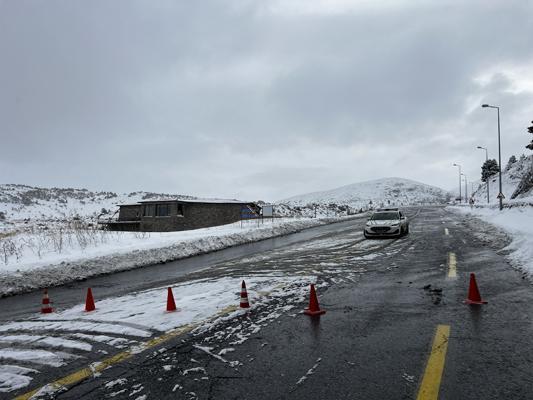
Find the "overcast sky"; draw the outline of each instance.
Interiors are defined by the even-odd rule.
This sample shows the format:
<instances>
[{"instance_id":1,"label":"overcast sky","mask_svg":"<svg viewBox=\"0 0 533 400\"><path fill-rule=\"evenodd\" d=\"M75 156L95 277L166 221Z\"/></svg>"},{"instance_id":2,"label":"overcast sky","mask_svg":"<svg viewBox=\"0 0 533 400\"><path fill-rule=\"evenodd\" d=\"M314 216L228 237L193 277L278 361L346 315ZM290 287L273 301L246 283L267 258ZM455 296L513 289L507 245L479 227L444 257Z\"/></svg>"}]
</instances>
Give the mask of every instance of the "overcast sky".
<instances>
[{"instance_id":1,"label":"overcast sky","mask_svg":"<svg viewBox=\"0 0 533 400\"><path fill-rule=\"evenodd\" d=\"M328 1L297 0L146 1L0 0L0 183L21 183L40 186L85 187L93 190L130 191L141 190L215 197L272 200L376 178L398 176L450 189L458 182L453 162L461 163L469 179L478 178L484 154L476 145L488 146L491 157L497 157L497 110L479 108L485 102L501 106L503 159L529 151L523 147L530 141L526 128L533 117L533 1Z\"/></svg>"}]
</instances>

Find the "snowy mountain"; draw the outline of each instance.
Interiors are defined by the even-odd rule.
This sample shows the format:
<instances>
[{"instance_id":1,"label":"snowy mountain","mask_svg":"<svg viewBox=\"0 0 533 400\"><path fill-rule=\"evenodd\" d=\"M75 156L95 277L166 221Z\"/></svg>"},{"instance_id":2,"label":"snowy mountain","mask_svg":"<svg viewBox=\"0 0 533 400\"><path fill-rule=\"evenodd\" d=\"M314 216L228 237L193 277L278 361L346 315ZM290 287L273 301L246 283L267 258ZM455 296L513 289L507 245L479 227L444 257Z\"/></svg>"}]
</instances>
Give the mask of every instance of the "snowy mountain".
<instances>
[{"instance_id":1,"label":"snowy mountain","mask_svg":"<svg viewBox=\"0 0 533 400\"><path fill-rule=\"evenodd\" d=\"M503 171L502 176L502 191L505 197L504 202L533 202L533 154L528 157L519 157L515 163L506 166ZM474 184L474 189L473 196L476 204L487 204L487 184L477 180ZM499 174L495 174L489 180L489 197L491 205L500 202L497 198L499 191Z\"/></svg>"},{"instance_id":2,"label":"snowy mountain","mask_svg":"<svg viewBox=\"0 0 533 400\"><path fill-rule=\"evenodd\" d=\"M282 210L286 208L291 208L301 211L305 208L314 211L315 205L321 214L329 212L340 213L378 207L391 206L402 206L424 204L442 204L447 202L450 196L445 190L418 182L401 178L385 178L381 179L347 185L342 187L330 190L310 193L292 197L279 201L278 210Z\"/></svg>"},{"instance_id":3,"label":"snowy mountain","mask_svg":"<svg viewBox=\"0 0 533 400\"><path fill-rule=\"evenodd\" d=\"M117 204L133 203L143 200L174 197L172 198L195 199L190 196L164 194L145 192L135 192L127 194L119 194L112 192L93 192L86 189L58 188L44 188L13 184L0 184L0 219L7 221L18 221L28 219L34 220L67 219L77 216L82 218L95 219L100 215L111 215L118 209Z\"/></svg>"}]
</instances>

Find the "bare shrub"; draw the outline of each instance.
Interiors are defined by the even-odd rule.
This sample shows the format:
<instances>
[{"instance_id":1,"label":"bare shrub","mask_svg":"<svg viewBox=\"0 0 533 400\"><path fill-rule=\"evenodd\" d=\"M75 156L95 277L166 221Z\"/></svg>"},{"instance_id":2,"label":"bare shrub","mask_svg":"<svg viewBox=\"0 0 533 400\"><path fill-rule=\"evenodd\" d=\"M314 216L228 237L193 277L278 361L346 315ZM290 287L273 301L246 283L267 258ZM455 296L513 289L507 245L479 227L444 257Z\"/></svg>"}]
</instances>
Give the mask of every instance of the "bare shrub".
<instances>
[{"instance_id":1,"label":"bare shrub","mask_svg":"<svg viewBox=\"0 0 533 400\"><path fill-rule=\"evenodd\" d=\"M64 231L63 227L59 227L59 228L52 231L51 234L51 240L53 247L54 251L60 254L62 253L64 246Z\"/></svg>"},{"instance_id":2,"label":"bare shrub","mask_svg":"<svg viewBox=\"0 0 533 400\"><path fill-rule=\"evenodd\" d=\"M8 264L10 257L15 256L19 260L22 254L22 248L16 244L14 240L10 238L4 238L0 240L0 249L5 266Z\"/></svg>"},{"instance_id":3,"label":"bare shrub","mask_svg":"<svg viewBox=\"0 0 533 400\"><path fill-rule=\"evenodd\" d=\"M43 250L46 250L50 243L50 233L47 231L39 229L34 229L32 227L30 236L22 236L20 240L21 240L21 248L26 247L29 249L41 259Z\"/></svg>"},{"instance_id":4,"label":"bare shrub","mask_svg":"<svg viewBox=\"0 0 533 400\"><path fill-rule=\"evenodd\" d=\"M150 237L150 233L149 232L141 231L135 231L134 233L134 237L138 239L146 239Z\"/></svg>"}]
</instances>

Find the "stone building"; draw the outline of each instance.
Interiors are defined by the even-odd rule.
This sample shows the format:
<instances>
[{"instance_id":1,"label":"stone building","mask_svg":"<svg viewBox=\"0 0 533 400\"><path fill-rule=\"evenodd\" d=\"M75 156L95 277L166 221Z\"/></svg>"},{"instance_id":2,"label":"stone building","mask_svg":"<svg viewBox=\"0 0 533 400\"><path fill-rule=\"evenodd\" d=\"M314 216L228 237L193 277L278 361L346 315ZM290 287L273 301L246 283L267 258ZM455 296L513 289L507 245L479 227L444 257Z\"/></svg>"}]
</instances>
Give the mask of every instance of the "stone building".
<instances>
[{"instance_id":1,"label":"stone building","mask_svg":"<svg viewBox=\"0 0 533 400\"><path fill-rule=\"evenodd\" d=\"M101 223L109 230L152 232L161 232L187 230L209 227L231 223L260 215L260 207L253 203L234 200L181 200L169 199L167 200L156 200L142 201L138 203L120 205L118 219Z\"/></svg>"}]
</instances>

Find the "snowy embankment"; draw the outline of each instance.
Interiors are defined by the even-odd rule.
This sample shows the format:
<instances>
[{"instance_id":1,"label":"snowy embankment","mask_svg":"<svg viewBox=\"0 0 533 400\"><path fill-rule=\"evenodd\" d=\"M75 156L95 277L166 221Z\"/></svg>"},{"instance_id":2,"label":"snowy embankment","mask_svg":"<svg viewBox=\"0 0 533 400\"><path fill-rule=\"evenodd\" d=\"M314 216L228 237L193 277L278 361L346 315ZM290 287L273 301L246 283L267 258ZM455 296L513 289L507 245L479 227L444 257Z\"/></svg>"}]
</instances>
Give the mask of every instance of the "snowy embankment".
<instances>
[{"instance_id":1,"label":"snowy embankment","mask_svg":"<svg viewBox=\"0 0 533 400\"><path fill-rule=\"evenodd\" d=\"M265 221L264 224L248 223L241 227L240 223L189 231L142 234L131 232L112 232L112 237L82 248L75 245L63 245L60 252L49 249L42 249L36 252L34 248L27 248L0 267L0 297L26 292L40 288L55 286L69 282L99 275L112 273L166 262L215 251L234 246L297 232L309 228L346 219L347 218L299 219L295 220L287 218ZM17 236L8 238L14 243L31 240L26 234L21 234L21 238Z\"/></svg>"},{"instance_id":2,"label":"snowy embankment","mask_svg":"<svg viewBox=\"0 0 533 400\"><path fill-rule=\"evenodd\" d=\"M501 212L498 208L492 207L477 207L473 208L465 207L450 207L452 210L479 218L502 229L511 237L512 241L507 248L510 252L509 257L512 264L516 267L522 269L533 277L533 207L529 206L515 206L510 208L504 208Z\"/></svg>"},{"instance_id":3,"label":"snowy embankment","mask_svg":"<svg viewBox=\"0 0 533 400\"><path fill-rule=\"evenodd\" d=\"M502 188L501 190L505 197L505 206L533 205L533 154L527 157L522 156L516 162L508 164L502 173ZM471 183L477 188L472 194L476 205L486 206L487 200L487 183L477 181ZM497 197L500 191L499 184L499 175L496 174L489 178L488 183L490 205L496 205L500 202Z\"/></svg>"}]
</instances>

